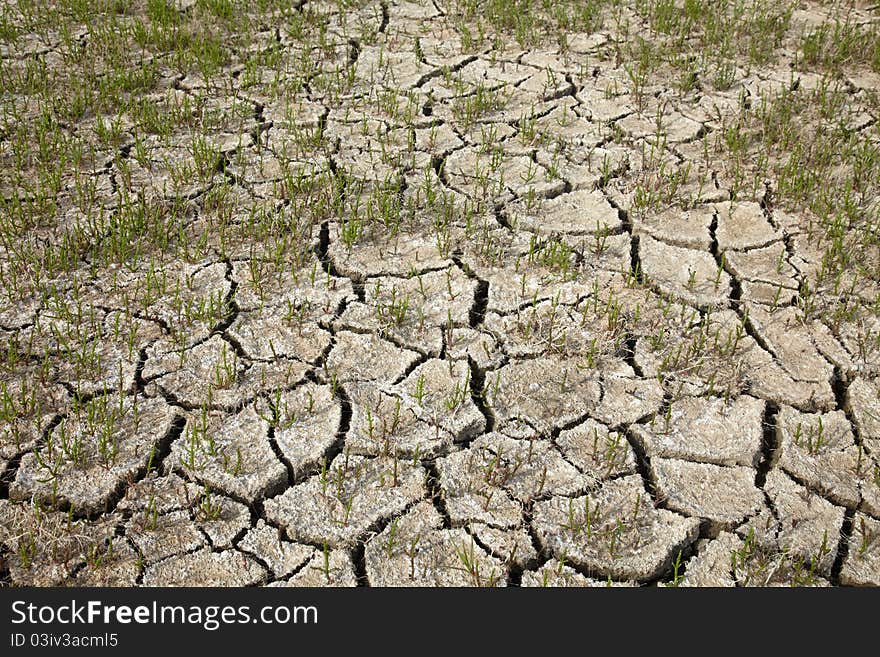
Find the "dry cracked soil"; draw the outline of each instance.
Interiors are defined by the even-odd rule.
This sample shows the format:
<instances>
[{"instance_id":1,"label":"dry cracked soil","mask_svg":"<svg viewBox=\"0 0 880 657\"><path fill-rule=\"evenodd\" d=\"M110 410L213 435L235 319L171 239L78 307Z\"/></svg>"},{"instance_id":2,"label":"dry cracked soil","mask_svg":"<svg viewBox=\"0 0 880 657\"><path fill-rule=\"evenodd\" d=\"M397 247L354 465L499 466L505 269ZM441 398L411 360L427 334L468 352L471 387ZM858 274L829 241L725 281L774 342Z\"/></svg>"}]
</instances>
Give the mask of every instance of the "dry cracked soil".
<instances>
[{"instance_id":1,"label":"dry cracked soil","mask_svg":"<svg viewBox=\"0 0 880 657\"><path fill-rule=\"evenodd\" d=\"M0 358L0 574L7 585L236 586L629 586L880 585L880 351L877 171L880 59L834 58L841 29L877 36L878 13L865 3L562 2L497 4L422 0L259 2L172 0L35 3L17 0L2 8L3 125L0 134ZM815 153L833 134L853 147L821 169Z\"/></svg>"}]
</instances>

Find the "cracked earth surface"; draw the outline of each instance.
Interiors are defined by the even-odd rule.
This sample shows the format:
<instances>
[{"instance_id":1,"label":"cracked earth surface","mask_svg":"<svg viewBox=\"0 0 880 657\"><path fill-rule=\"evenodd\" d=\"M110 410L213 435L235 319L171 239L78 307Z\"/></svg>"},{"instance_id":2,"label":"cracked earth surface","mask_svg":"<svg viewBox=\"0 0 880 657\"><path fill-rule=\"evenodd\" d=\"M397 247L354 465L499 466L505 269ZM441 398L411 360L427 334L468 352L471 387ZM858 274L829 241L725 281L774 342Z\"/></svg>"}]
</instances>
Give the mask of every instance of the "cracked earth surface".
<instances>
[{"instance_id":1,"label":"cracked earth surface","mask_svg":"<svg viewBox=\"0 0 880 657\"><path fill-rule=\"evenodd\" d=\"M0 153L4 211L26 209L5 221L1 249L0 576L13 585L118 585L317 586L880 585L880 394L876 275L822 279L828 260L810 209L783 204L773 181L742 181L718 146L742 112L774 94L815 89L821 82L783 46L823 22L823 7L803 2L791 12L776 59L759 67L734 66L728 85L674 89L669 72L642 81L619 51L628 30L649 30L651 17L625 6L589 28L525 47L509 34L464 42L455 3L428 0L338 3L313 0L249 11L249 43L228 47L214 69L182 68L154 42L134 40L127 54L150 83L131 82L130 103L113 116L88 110L60 121L64 138L83 145L79 160L63 162L50 201L26 181L53 152L18 159L13 121L47 121L37 90L6 82ZM108 35L83 25L72 33L22 31L1 41L4 77L23 80L32 68L69 66L109 77L88 55ZM849 71L840 112L853 133L876 145L878 74L868 68ZM210 2L164 2L173 25L198 16ZM135 30L148 3L135 3L117 20ZM878 15L856 8L853 20L869 26ZM839 305L866 312L828 319ZM858 201L877 210L876 186Z\"/></svg>"}]
</instances>

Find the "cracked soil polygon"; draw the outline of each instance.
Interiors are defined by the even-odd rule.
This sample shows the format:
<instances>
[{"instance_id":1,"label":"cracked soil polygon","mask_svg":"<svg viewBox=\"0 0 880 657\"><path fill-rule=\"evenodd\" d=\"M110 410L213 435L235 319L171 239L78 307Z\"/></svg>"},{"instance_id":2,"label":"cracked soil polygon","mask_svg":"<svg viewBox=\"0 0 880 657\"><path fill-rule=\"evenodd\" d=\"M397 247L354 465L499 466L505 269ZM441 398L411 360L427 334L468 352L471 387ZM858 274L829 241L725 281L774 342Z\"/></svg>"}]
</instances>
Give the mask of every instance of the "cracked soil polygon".
<instances>
[{"instance_id":1,"label":"cracked soil polygon","mask_svg":"<svg viewBox=\"0 0 880 657\"><path fill-rule=\"evenodd\" d=\"M535 528L541 543L555 556L565 558L599 577L627 580L647 581L656 577L669 567L679 551L688 547L698 537L700 521L695 518L686 518L667 510L654 508L639 476L632 475L604 483L596 492L573 498L555 496L535 504Z\"/></svg>"}]
</instances>

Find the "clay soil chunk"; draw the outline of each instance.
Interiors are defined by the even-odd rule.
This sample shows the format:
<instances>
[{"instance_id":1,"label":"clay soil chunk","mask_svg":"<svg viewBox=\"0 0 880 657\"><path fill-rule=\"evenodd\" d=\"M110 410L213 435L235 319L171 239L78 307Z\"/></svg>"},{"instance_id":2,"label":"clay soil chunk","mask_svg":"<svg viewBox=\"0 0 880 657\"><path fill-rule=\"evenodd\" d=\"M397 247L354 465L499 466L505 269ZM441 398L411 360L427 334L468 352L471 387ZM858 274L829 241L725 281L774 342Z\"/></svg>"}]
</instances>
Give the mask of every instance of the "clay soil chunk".
<instances>
[{"instance_id":1,"label":"clay soil chunk","mask_svg":"<svg viewBox=\"0 0 880 657\"><path fill-rule=\"evenodd\" d=\"M601 401L591 413L594 417L610 426L629 425L655 413L659 410L663 401L663 388L656 379L646 379L630 376L628 372L607 372L602 377L603 396Z\"/></svg>"},{"instance_id":2,"label":"clay soil chunk","mask_svg":"<svg viewBox=\"0 0 880 657\"><path fill-rule=\"evenodd\" d=\"M99 559L94 560L77 573L75 581L77 585L92 587L132 587L137 585L137 581L141 571L141 562L140 555L129 545L122 541L116 540Z\"/></svg>"},{"instance_id":3,"label":"clay soil chunk","mask_svg":"<svg viewBox=\"0 0 880 657\"><path fill-rule=\"evenodd\" d=\"M261 518L255 527L247 532L238 544L239 549L258 557L269 566L276 577L284 577L290 575L301 568L308 561L312 558L316 551L314 547L293 543L283 540L280 530L267 525Z\"/></svg>"},{"instance_id":4,"label":"clay soil chunk","mask_svg":"<svg viewBox=\"0 0 880 657\"><path fill-rule=\"evenodd\" d=\"M517 419L525 421L541 431L549 433L553 427L563 426L583 417L598 404L601 396L601 388L595 373L586 368L577 368L576 363L558 359L541 358L533 360L513 361L496 372L487 376L488 401L498 421L502 423Z\"/></svg>"},{"instance_id":5,"label":"clay soil chunk","mask_svg":"<svg viewBox=\"0 0 880 657\"><path fill-rule=\"evenodd\" d=\"M218 552L202 549L194 552L169 558L147 568L143 580L143 586L172 586L239 587L257 584L264 580L266 575L265 569L250 557L234 550Z\"/></svg>"},{"instance_id":6,"label":"clay soil chunk","mask_svg":"<svg viewBox=\"0 0 880 657\"><path fill-rule=\"evenodd\" d=\"M692 305L702 308L718 307L726 304L730 291L730 276L724 271L719 271L719 265L709 253L666 244L644 234L639 240L639 253L644 275L663 292Z\"/></svg>"},{"instance_id":7,"label":"clay soil chunk","mask_svg":"<svg viewBox=\"0 0 880 657\"><path fill-rule=\"evenodd\" d=\"M25 451L32 449L54 418L55 414L66 408L68 401L67 391L60 385L45 386L35 384L31 378L34 372L22 371L19 379L3 382L5 412L0 417L0 469L5 469L9 461Z\"/></svg>"},{"instance_id":8,"label":"clay soil chunk","mask_svg":"<svg viewBox=\"0 0 880 657\"><path fill-rule=\"evenodd\" d=\"M151 564L171 556L194 551L205 544L205 540L193 521L189 511L181 510L159 515L153 509L134 514L127 524L126 533L142 555L145 564Z\"/></svg>"},{"instance_id":9,"label":"clay soil chunk","mask_svg":"<svg viewBox=\"0 0 880 657\"><path fill-rule=\"evenodd\" d=\"M761 508L764 494L754 485L755 469L740 466L728 467L671 459L653 458L651 464L657 483L657 494L663 499L666 508L693 517L705 518L713 527L731 529Z\"/></svg>"},{"instance_id":10,"label":"clay soil chunk","mask_svg":"<svg viewBox=\"0 0 880 657\"><path fill-rule=\"evenodd\" d=\"M610 234L620 229L621 225L617 210L611 206L600 190L579 190L560 195L540 203L535 214L525 211L521 214L517 211L515 221L518 227L542 234L556 234L591 235L604 232Z\"/></svg>"},{"instance_id":11,"label":"clay soil chunk","mask_svg":"<svg viewBox=\"0 0 880 657\"><path fill-rule=\"evenodd\" d=\"M718 220L716 235L719 250L734 249L740 250L765 246L772 241L781 237L771 226L759 204L752 202L745 202L735 203L726 202L717 204Z\"/></svg>"},{"instance_id":12,"label":"clay soil chunk","mask_svg":"<svg viewBox=\"0 0 880 657\"><path fill-rule=\"evenodd\" d=\"M244 396L243 391L237 389L236 384L244 373L245 363L237 354L233 346L219 335L213 335L206 341L186 350L182 353L169 344L148 350L148 358L143 373L144 379L151 381L167 394L171 395L177 402L193 406L198 406L212 403L233 406Z\"/></svg>"},{"instance_id":13,"label":"clay soil chunk","mask_svg":"<svg viewBox=\"0 0 880 657\"><path fill-rule=\"evenodd\" d=\"M341 331L336 334L335 343L327 359L325 368L331 375L335 375L340 383L362 380L374 380L384 382L393 382L405 373L409 367L419 360L418 352L399 347L373 334L364 335L347 331Z\"/></svg>"},{"instance_id":14,"label":"clay soil chunk","mask_svg":"<svg viewBox=\"0 0 880 657\"><path fill-rule=\"evenodd\" d=\"M636 586L636 583L623 583L597 579L583 575L571 567L565 564L551 561L536 571L527 571L522 574L521 587L562 587L566 588L579 587L587 588Z\"/></svg>"},{"instance_id":15,"label":"clay soil chunk","mask_svg":"<svg viewBox=\"0 0 880 657\"><path fill-rule=\"evenodd\" d=\"M712 210L704 206L686 210L675 207L658 213L650 212L643 214L633 213L633 234L646 234L657 240L674 246L707 251L712 243L709 231L713 216Z\"/></svg>"},{"instance_id":16,"label":"clay soil chunk","mask_svg":"<svg viewBox=\"0 0 880 657\"><path fill-rule=\"evenodd\" d=\"M715 539L698 541L697 548L697 554L686 564L686 571L681 582L681 586L692 587L733 587L737 585L733 574L732 555L742 547L743 541L733 533L722 531Z\"/></svg>"},{"instance_id":17,"label":"clay soil chunk","mask_svg":"<svg viewBox=\"0 0 880 657\"><path fill-rule=\"evenodd\" d=\"M372 586L495 586L503 584L506 579L504 566L500 561L485 552L464 529L442 529L442 520L430 502L420 502L406 515L396 520L368 542L365 553L368 578Z\"/></svg>"},{"instance_id":18,"label":"clay soil chunk","mask_svg":"<svg viewBox=\"0 0 880 657\"><path fill-rule=\"evenodd\" d=\"M314 544L327 544L333 547L352 546L364 532L376 523L401 511L424 494L425 471L421 466L413 466L411 460L395 459L390 457L370 458L359 456L338 455L329 465L326 472L312 477L264 503L267 519L283 527L290 540Z\"/></svg>"},{"instance_id":19,"label":"clay soil chunk","mask_svg":"<svg viewBox=\"0 0 880 657\"><path fill-rule=\"evenodd\" d=\"M670 511L654 508L639 476L635 475L607 482L595 493L573 498L557 497L535 503L534 526L540 541L554 556L563 557L601 578L609 576L614 579L646 581L656 577L670 566L679 550L683 550L697 538L700 523L698 519L684 518Z\"/></svg>"},{"instance_id":20,"label":"clay soil chunk","mask_svg":"<svg viewBox=\"0 0 880 657\"><path fill-rule=\"evenodd\" d=\"M356 587L358 582L351 557L348 551L339 549L335 550L316 551L309 561L287 580L274 582L269 586L288 587Z\"/></svg>"},{"instance_id":21,"label":"clay soil chunk","mask_svg":"<svg viewBox=\"0 0 880 657\"><path fill-rule=\"evenodd\" d=\"M840 575L841 584L845 585L868 586L880 586L880 521L861 513L856 513L853 520L853 529L849 542L847 556L844 560Z\"/></svg>"},{"instance_id":22,"label":"clay soil chunk","mask_svg":"<svg viewBox=\"0 0 880 657\"><path fill-rule=\"evenodd\" d=\"M238 498L253 502L276 491L287 483L287 471L273 451L268 438L269 421L260 415L253 404L236 413L230 414L220 412L206 413L192 412L181 435L172 445L171 458L173 463L184 470L189 476L213 488Z\"/></svg>"},{"instance_id":23,"label":"clay soil chunk","mask_svg":"<svg viewBox=\"0 0 880 657\"><path fill-rule=\"evenodd\" d=\"M207 489L202 489L200 498L193 512L198 528L205 533L215 548L226 549L232 548L242 534L251 524L251 518L250 509L245 505L230 498Z\"/></svg>"},{"instance_id":24,"label":"clay soil chunk","mask_svg":"<svg viewBox=\"0 0 880 657\"><path fill-rule=\"evenodd\" d=\"M834 505L796 483L776 468L768 473L764 489L772 502L776 517L765 510L746 526L739 528L738 533L742 536L749 526L754 526L758 545L768 546L786 554L792 567L804 566L808 571L811 567L821 577L828 577L837 555L838 541L844 520L845 509Z\"/></svg>"},{"instance_id":25,"label":"clay soil chunk","mask_svg":"<svg viewBox=\"0 0 880 657\"><path fill-rule=\"evenodd\" d=\"M92 550L105 546L115 532L117 523L122 519L117 515L105 516L93 522L71 519L68 513L53 511L37 511L33 505L23 505L4 499L0 499L0 542L8 548L6 562L12 584L23 586L58 586L65 582L88 561L89 556L104 553L104 549Z\"/></svg>"},{"instance_id":26,"label":"clay soil chunk","mask_svg":"<svg viewBox=\"0 0 880 657\"><path fill-rule=\"evenodd\" d=\"M316 468L326 452L335 443L342 418L342 409L339 400L334 397L331 386L308 382L292 390L269 395L269 403L258 404L259 411L265 417L274 417L273 430L274 441L284 462L293 471L294 477Z\"/></svg>"},{"instance_id":27,"label":"clay soil chunk","mask_svg":"<svg viewBox=\"0 0 880 657\"><path fill-rule=\"evenodd\" d=\"M421 419L425 412L411 397L395 395L371 382L347 384L346 389L352 408L352 414L349 431L346 437L346 444L351 453L371 456L388 455L404 457L411 457L416 454L427 456L449 452L454 436L439 425L436 419L432 422Z\"/></svg>"},{"instance_id":28,"label":"clay soil chunk","mask_svg":"<svg viewBox=\"0 0 880 657\"><path fill-rule=\"evenodd\" d=\"M256 312L240 313L228 333L237 341L248 356L253 359L274 359L280 356L294 358L309 362L313 362L320 357L331 341L332 336L330 332L321 328L315 323L306 319L300 320L297 312L289 309L277 308L273 310L266 310L261 313Z\"/></svg>"},{"instance_id":29,"label":"clay soil chunk","mask_svg":"<svg viewBox=\"0 0 880 657\"><path fill-rule=\"evenodd\" d=\"M880 455L880 388L876 381L858 377L847 388L846 410L852 412L856 426L863 441L873 454Z\"/></svg>"},{"instance_id":30,"label":"clay soil chunk","mask_svg":"<svg viewBox=\"0 0 880 657\"><path fill-rule=\"evenodd\" d=\"M747 396L742 396L728 401L721 398L687 397L673 401L670 408L668 427L666 417L658 417L648 424L632 426L632 430L646 452L653 457L684 459L705 463L728 466L757 466L761 456L763 425L764 401Z\"/></svg>"},{"instance_id":31,"label":"clay soil chunk","mask_svg":"<svg viewBox=\"0 0 880 657\"><path fill-rule=\"evenodd\" d=\"M777 418L777 436L780 446L779 466L788 473L814 490L821 492L837 503L852 507L857 507L861 499L860 482L870 474L869 463L863 458L860 466L859 448L855 443L851 427L843 411L815 414L802 413L789 407L782 407Z\"/></svg>"},{"instance_id":32,"label":"clay soil chunk","mask_svg":"<svg viewBox=\"0 0 880 657\"><path fill-rule=\"evenodd\" d=\"M37 499L67 504L81 512L92 513L102 511L122 490L126 482L144 473L163 441L169 438L176 412L162 400L139 397L118 397L112 393L104 397L97 397L63 419L50 433L48 443L37 451L26 454L22 459L15 480L10 487L11 499Z\"/></svg>"},{"instance_id":33,"label":"clay soil chunk","mask_svg":"<svg viewBox=\"0 0 880 657\"><path fill-rule=\"evenodd\" d=\"M802 318L796 309L788 307L779 309L771 313L760 305L750 304L749 309L749 320L778 360L782 368L796 381L823 384L827 386L833 374L833 367L822 356L809 334L804 328Z\"/></svg>"},{"instance_id":34,"label":"clay soil chunk","mask_svg":"<svg viewBox=\"0 0 880 657\"><path fill-rule=\"evenodd\" d=\"M585 422L571 429L561 431L555 442L559 447L566 459L586 475L597 481L636 472L636 458L629 443L621 433L609 430L606 426L588 418Z\"/></svg>"},{"instance_id":35,"label":"clay soil chunk","mask_svg":"<svg viewBox=\"0 0 880 657\"><path fill-rule=\"evenodd\" d=\"M431 427L439 427L453 435L456 441L463 441L473 438L484 431L487 421L473 400L471 385L471 370L464 361L452 362L435 359L430 359L413 370L395 389L413 410L417 417Z\"/></svg>"},{"instance_id":36,"label":"clay soil chunk","mask_svg":"<svg viewBox=\"0 0 880 657\"><path fill-rule=\"evenodd\" d=\"M493 432L476 439L468 448L438 461L437 465L448 511L455 524L464 521L476 521L496 526L517 525L519 503L526 503L535 498L553 494L573 494L590 487L594 480L583 475L554 449L550 443L534 435L529 439L518 440Z\"/></svg>"}]
</instances>

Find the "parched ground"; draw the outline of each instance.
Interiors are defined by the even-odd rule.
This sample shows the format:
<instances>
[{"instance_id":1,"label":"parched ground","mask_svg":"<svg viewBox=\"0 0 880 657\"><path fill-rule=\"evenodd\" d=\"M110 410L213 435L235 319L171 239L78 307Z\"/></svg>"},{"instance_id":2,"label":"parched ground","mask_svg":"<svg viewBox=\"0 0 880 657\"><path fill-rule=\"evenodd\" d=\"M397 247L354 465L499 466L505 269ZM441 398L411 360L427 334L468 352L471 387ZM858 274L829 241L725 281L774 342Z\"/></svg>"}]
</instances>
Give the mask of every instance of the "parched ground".
<instances>
[{"instance_id":1,"label":"parched ground","mask_svg":"<svg viewBox=\"0 0 880 657\"><path fill-rule=\"evenodd\" d=\"M662 585L880 585L880 15L870 2L528 0L299 0L11 0L0 7L0 576L7 585L535 586Z\"/></svg>"}]
</instances>

